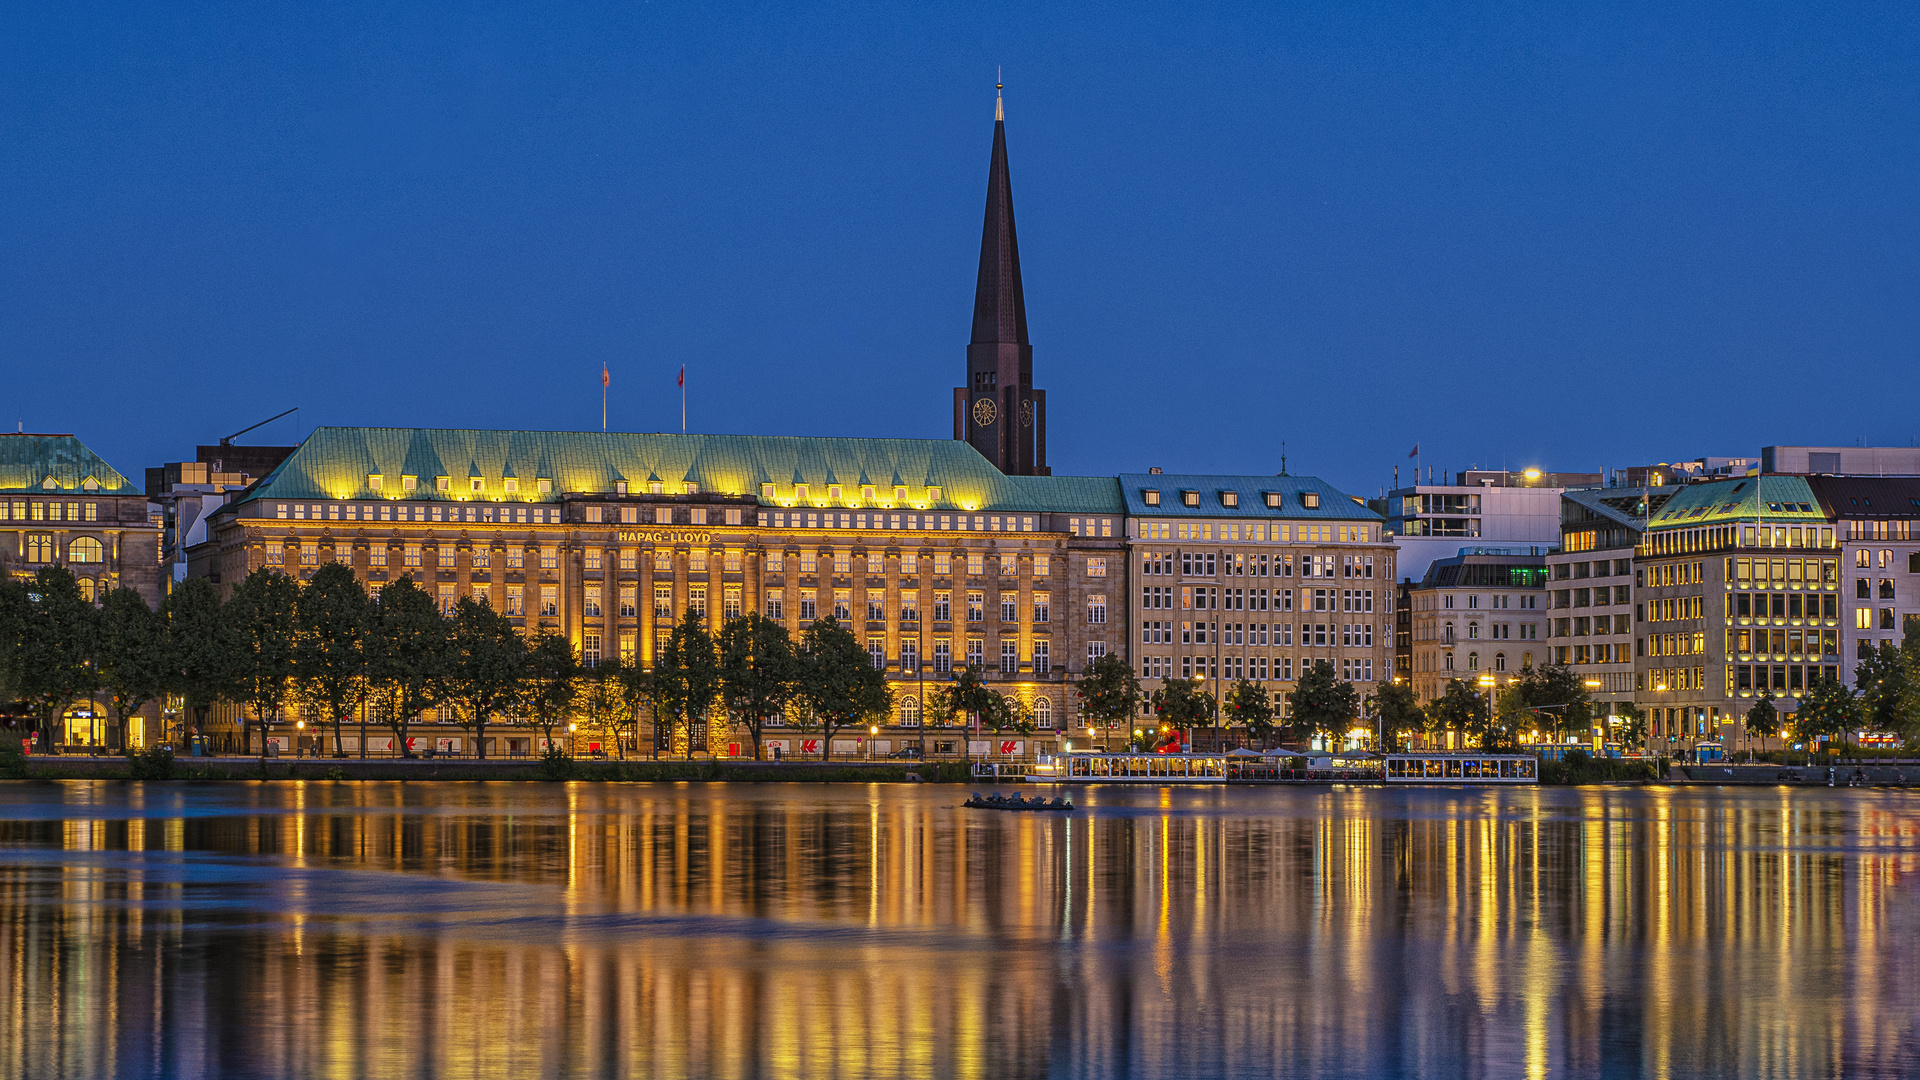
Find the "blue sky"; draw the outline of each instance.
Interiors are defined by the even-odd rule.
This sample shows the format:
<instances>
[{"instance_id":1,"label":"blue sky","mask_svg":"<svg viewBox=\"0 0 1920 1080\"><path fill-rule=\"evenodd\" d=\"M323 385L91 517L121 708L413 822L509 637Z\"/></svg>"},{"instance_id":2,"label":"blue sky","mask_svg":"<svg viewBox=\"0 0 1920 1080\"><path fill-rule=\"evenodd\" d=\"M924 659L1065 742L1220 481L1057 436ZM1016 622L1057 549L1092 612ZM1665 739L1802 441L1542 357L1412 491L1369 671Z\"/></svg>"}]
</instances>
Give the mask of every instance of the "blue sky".
<instances>
[{"instance_id":1,"label":"blue sky","mask_svg":"<svg viewBox=\"0 0 1920 1080\"><path fill-rule=\"evenodd\" d=\"M1920 435L1920 182L1920 9L1911 4L1765 4L725 5L659 3L606 5L13 5L0 12L0 353L10 424L76 433L130 474L295 404L301 412L256 434L290 442L317 424L588 428L600 424L600 365L611 368L613 428L677 430L676 370L686 363L693 431L946 437L969 328L997 65L1005 65L1011 164L1038 384L1048 390L1055 471L1277 471L1282 440L1293 468L1372 494L1417 441L1428 464L1594 468L1787 443L1907 443Z\"/></svg>"}]
</instances>

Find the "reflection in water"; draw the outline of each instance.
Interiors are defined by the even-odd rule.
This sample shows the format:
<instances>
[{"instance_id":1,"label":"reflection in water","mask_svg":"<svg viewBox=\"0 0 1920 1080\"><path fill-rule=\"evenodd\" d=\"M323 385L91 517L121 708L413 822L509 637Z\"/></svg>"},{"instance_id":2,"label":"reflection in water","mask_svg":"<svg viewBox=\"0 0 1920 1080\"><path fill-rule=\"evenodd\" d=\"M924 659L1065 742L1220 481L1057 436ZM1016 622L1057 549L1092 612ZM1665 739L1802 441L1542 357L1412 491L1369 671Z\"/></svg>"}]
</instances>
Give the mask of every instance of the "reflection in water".
<instances>
[{"instance_id":1,"label":"reflection in water","mask_svg":"<svg viewBox=\"0 0 1920 1080\"><path fill-rule=\"evenodd\" d=\"M1905 794L1849 791L1087 789L1072 816L961 810L962 791L933 787L324 783L256 785L0 784L0 1076L1221 1076L1904 1075L1920 1057L1920 905L1914 894L1920 802Z\"/></svg>"}]
</instances>

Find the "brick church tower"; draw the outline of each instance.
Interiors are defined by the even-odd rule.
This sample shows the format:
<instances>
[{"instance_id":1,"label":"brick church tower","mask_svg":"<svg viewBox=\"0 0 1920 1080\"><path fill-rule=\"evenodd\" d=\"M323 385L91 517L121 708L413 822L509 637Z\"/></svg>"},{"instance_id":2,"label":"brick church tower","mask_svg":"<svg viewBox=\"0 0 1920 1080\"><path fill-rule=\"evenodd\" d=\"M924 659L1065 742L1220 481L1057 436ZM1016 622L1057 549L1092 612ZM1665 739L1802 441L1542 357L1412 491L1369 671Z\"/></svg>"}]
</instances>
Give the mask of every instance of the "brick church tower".
<instances>
[{"instance_id":1,"label":"brick church tower","mask_svg":"<svg viewBox=\"0 0 1920 1080\"><path fill-rule=\"evenodd\" d=\"M1002 472L1011 475L1047 475L1045 391L1035 389L1015 230L1004 129L1004 109L997 85L995 122L971 342L967 351L967 385L954 389L954 439L967 441Z\"/></svg>"}]
</instances>

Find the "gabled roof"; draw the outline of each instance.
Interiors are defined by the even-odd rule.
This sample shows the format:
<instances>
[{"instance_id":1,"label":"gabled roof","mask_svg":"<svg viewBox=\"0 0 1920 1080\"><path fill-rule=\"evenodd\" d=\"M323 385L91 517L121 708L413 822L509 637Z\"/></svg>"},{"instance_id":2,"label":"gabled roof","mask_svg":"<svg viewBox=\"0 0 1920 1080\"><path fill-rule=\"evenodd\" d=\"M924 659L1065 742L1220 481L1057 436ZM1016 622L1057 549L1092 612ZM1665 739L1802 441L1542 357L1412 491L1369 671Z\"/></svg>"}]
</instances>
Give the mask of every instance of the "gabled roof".
<instances>
[{"instance_id":1,"label":"gabled roof","mask_svg":"<svg viewBox=\"0 0 1920 1080\"><path fill-rule=\"evenodd\" d=\"M1671 499L1652 516L1648 525L1649 531L1742 521L1819 522L1827 519L1809 485L1806 477L1797 475L1762 475L1688 485L1678 489Z\"/></svg>"},{"instance_id":2,"label":"gabled roof","mask_svg":"<svg viewBox=\"0 0 1920 1080\"><path fill-rule=\"evenodd\" d=\"M1166 517L1328 520L1383 522L1382 516L1320 478L1305 476L1242 476L1203 474L1131 473L1118 476L1128 514L1135 516ZM1187 507L1180 497L1185 490L1198 493L1198 506ZM1280 506L1272 509L1266 504L1266 493L1280 494ZM1159 505L1146 503L1145 492L1159 491ZM1318 505L1310 508L1303 497L1310 492L1318 496ZM1228 506L1222 495L1233 492L1237 505Z\"/></svg>"},{"instance_id":3,"label":"gabled roof","mask_svg":"<svg viewBox=\"0 0 1920 1080\"><path fill-rule=\"evenodd\" d=\"M0 492L30 492L44 494L74 494L139 495L141 491L71 434L0 433ZM95 485L89 490L89 479Z\"/></svg>"},{"instance_id":4,"label":"gabled roof","mask_svg":"<svg viewBox=\"0 0 1920 1080\"><path fill-rule=\"evenodd\" d=\"M317 429L289 458L242 497L242 502L273 499L394 498L431 501L461 498L464 492L441 492L424 483L409 493L387 484L377 494L367 486L367 474L435 476L447 474L439 462L465 460L487 481L514 475L555 480L551 493L522 492L522 499L556 502L568 493L614 493L616 481L632 476L689 478L704 493L751 495L770 505L793 500L795 484L808 483L810 500L821 498L832 476L897 475L929 478L926 484L910 492L910 502L925 502L928 486L938 486L941 495L929 508L952 510L1123 513L1118 487L1112 478L1004 476L965 441L886 439L326 427ZM773 497L762 497L762 484L775 483ZM787 484L762 478L793 478Z\"/></svg>"}]
</instances>

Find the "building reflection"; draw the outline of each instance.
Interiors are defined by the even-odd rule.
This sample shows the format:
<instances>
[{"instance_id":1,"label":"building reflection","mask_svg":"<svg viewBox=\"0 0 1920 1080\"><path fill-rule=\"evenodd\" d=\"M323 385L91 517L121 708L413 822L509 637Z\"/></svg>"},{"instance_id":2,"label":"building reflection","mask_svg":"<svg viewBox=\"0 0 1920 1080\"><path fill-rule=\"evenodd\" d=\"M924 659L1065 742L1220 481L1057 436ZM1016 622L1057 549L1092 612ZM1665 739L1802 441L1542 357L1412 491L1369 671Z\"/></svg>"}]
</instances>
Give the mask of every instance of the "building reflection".
<instances>
[{"instance_id":1,"label":"building reflection","mask_svg":"<svg viewBox=\"0 0 1920 1080\"><path fill-rule=\"evenodd\" d=\"M44 787L0 824L1 1075L702 1076L1186 1076L1299 1071L1399 1075L1900 1075L1919 1052L1920 981L1910 948L1920 911L1912 892L1920 818L1902 795L1638 790L1086 791L1073 817L961 811L949 790L891 788L312 784L143 792L135 785Z\"/></svg>"}]
</instances>

